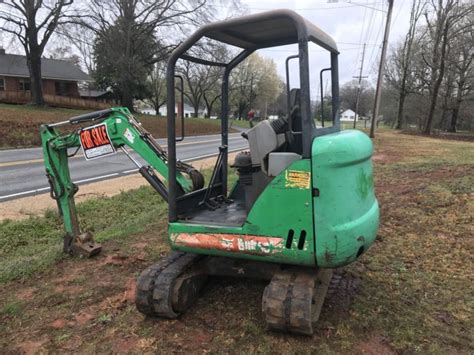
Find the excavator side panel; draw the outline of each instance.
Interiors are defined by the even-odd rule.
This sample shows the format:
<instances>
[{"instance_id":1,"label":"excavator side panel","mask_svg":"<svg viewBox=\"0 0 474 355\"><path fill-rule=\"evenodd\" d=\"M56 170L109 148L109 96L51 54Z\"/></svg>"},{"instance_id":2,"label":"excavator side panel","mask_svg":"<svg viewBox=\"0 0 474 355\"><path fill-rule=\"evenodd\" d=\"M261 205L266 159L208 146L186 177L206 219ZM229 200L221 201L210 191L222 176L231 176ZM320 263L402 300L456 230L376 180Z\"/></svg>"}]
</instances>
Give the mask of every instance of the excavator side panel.
<instances>
[{"instance_id":1,"label":"excavator side panel","mask_svg":"<svg viewBox=\"0 0 474 355\"><path fill-rule=\"evenodd\" d=\"M314 209L316 256L317 265L324 268L330 268L339 267L350 263L368 249L375 239L379 222L379 207L374 194L372 158L373 149L372 142L365 133L353 129L319 137L313 141L312 152L312 183L315 191L314 204Z\"/></svg>"},{"instance_id":2,"label":"excavator side panel","mask_svg":"<svg viewBox=\"0 0 474 355\"><path fill-rule=\"evenodd\" d=\"M249 213L246 222L241 226L225 226L223 221L216 220L214 224L202 224L192 220L169 223L169 236L171 245L174 250L196 253L289 264L315 266L314 244L313 211L311 181L311 166L309 158L294 162L276 177L271 182L257 199Z\"/></svg>"}]
</instances>

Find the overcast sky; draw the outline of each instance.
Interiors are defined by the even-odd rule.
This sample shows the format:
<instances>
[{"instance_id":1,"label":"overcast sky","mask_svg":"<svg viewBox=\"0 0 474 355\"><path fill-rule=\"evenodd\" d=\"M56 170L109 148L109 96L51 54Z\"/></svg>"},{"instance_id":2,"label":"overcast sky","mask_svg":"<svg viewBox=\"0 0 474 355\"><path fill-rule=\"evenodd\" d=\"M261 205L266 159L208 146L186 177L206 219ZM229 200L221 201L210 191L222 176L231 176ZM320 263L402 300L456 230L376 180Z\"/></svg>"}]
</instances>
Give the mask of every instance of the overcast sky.
<instances>
[{"instance_id":1,"label":"overcast sky","mask_svg":"<svg viewBox=\"0 0 474 355\"><path fill-rule=\"evenodd\" d=\"M375 82L378 63L378 57L382 40L387 8L387 1L373 0L355 0L351 3L342 1L335 3L329 3L325 0L298 0L292 1L270 0L240 0L247 6L250 13L256 13L273 9L286 8L294 10L334 38L337 43L340 52L339 59L339 72L341 84L350 80L359 73L362 55L363 43L367 43L363 76L369 76L368 81ZM408 24L411 0L395 0L389 44L394 44L403 37L408 28ZM313 97L319 85L319 70L328 65L328 55L314 47L310 49L311 76L312 90ZM285 73L284 66L284 59L291 54L296 54L295 50L286 46L285 48L262 50L261 54L272 58L277 62L280 75L284 77ZM298 74L294 68L290 74ZM358 6L354 4L361 4L366 6Z\"/></svg>"},{"instance_id":2,"label":"overcast sky","mask_svg":"<svg viewBox=\"0 0 474 355\"><path fill-rule=\"evenodd\" d=\"M241 0L242 4L247 7L247 13L256 13L281 8L291 9L297 12L334 38L337 43L340 52L339 59L339 73L341 85L358 75L362 57L363 43L366 43L365 63L362 75L367 76L370 82L375 82L378 65L378 57L382 40L387 8L387 0L356 0L352 2L341 0L303 0L286 1L282 0ZM393 45L403 37L407 30L411 0L395 0L389 44ZM329 66L329 54L315 45L310 47L311 81L312 99L319 97L319 70ZM287 46L259 51L262 55L273 58L277 64L280 77L285 78L284 62L287 56L297 53L296 46ZM22 47L12 42L8 38L0 34L0 42L10 53L23 53ZM298 78L297 66L292 66L291 77ZM219 12L225 12L228 7L220 6ZM53 48L49 42L45 55L49 54L48 50ZM292 81L293 86L297 86L297 82ZM324 89L329 90L329 84Z\"/></svg>"}]
</instances>

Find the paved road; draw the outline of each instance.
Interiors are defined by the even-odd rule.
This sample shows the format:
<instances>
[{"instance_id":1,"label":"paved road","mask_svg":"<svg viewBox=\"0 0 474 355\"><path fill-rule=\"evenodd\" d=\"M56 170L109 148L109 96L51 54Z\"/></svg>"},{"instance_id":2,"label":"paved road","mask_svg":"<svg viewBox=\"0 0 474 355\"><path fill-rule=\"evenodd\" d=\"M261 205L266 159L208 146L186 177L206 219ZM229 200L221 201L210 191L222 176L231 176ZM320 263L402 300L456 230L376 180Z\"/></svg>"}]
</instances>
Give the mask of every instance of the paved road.
<instances>
[{"instance_id":1,"label":"paved road","mask_svg":"<svg viewBox=\"0 0 474 355\"><path fill-rule=\"evenodd\" d=\"M0 151L0 202L26 196L48 192L49 189L45 175L41 148L30 148L28 149L20 149ZM69 165L73 181L79 185L131 174L137 171L136 167L122 151L114 155L94 160L86 161L83 157L81 150L77 155L69 160ZM177 152L178 158L184 161L191 161L217 155L220 142L220 135L186 137L184 141L177 144ZM234 151L244 149L248 147L247 141L241 137L239 133L229 134L229 151ZM166 141L160 138L157 142L166 148ZM141 160L136 154L132 153L135 159Z\"/></svg>"}]
</instances>

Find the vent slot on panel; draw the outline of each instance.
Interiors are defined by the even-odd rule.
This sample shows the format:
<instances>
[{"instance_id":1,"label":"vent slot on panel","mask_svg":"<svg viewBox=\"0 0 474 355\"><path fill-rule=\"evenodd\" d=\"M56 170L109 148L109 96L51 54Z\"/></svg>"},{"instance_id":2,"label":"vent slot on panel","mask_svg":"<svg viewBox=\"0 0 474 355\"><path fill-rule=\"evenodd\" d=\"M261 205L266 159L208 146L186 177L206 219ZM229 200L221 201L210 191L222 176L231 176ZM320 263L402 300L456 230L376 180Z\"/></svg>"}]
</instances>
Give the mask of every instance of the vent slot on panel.
<instances>
[{"instance_id":1,"label":"vent slot on panel","mask_svg":"<svg viewBox=\"0 0 474 355\"><path fill-rule=\"evenodd\" d=\"M305 242L306 236L306 231L304 230L303 229L300 233L300 235L298 243L298 248L299 250L303 250Z\"/></svg>"},{"instance_id":2,"label":"vent slot on panel","mask_svg":"<svg viewBox=\"0 0 474 355\"><path fill-rule=\"evenodd\" d=\"M288 232L286 243L286 248L289 249L291 248L293 240L294 234L294 230L292 229L291 228Z\"/></svg>"}]
</instances>

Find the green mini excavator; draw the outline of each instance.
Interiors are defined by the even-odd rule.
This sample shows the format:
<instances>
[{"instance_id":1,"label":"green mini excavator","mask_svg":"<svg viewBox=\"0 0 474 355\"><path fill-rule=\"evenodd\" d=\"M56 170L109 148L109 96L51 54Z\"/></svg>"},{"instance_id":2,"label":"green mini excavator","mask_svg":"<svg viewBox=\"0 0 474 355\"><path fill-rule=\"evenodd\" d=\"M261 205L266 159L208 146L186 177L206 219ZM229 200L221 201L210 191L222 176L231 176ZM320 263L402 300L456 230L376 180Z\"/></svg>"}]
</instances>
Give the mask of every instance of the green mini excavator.
<instances>
[{"instance_id":1,"label":"green mini excavator","mask_svg":"<svg viewBox=\"0 0 474 355\"><path fill-rule=\"evenodd\" d=\"M137 281L136 304L139 311L149 316L176 318L192 305L209 276L226 275L269 280L263 295L262 306L263 314L270 329L306 334L312 334L329 286L333 270L353 262L370 247L376 236L379 220L379 207L374 195L372 165L373 144L364 133L354 130L341 131L339 120L338 53L336 44L330 36L294 12L286 10L276 10L205 25L173 51L167 64L167 152L162 148L126 108L113 108L75 117L65 121L41 126L41 134L47 178L51 186L51 195L57 202L65 226L64 251L73 254L92 255L100 252L101 246L94 241L92 234L80 230L73 197L79 188L71 181L67 157L81 148L86 159L94 159L121 151L131 159L140 173L169 205L168 239L173 252L142 272ZM249 150L238 154L232 163L228 160L229 75L235 67L256 50L297 43L297 53L286 59L288 109L287 114L274 120L264 120L242 134L248 140ZM221 116L221 142L213 171L207 184L200 172L176 158L176 142L184 139L185 118L176 113L176 64L179 59L222 68ZM330 67L321 70L330 74L332 114L317 125L311 111L308 45L311 41L329 53ZM239 48L238 54L228 63L194 57L190 50L202 37ZM290 88L288 62L296 58L299 66L298 87ZM229 165L237 178L233 186L228 186ZM181 130L177 138L177 119L181 119ZM130 149L140 156L140 161L131 154ZM74 130L64 131L66 125Z\"/></svg>"}]
</instances>

